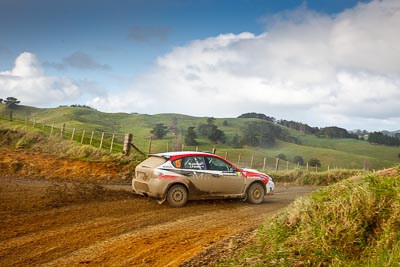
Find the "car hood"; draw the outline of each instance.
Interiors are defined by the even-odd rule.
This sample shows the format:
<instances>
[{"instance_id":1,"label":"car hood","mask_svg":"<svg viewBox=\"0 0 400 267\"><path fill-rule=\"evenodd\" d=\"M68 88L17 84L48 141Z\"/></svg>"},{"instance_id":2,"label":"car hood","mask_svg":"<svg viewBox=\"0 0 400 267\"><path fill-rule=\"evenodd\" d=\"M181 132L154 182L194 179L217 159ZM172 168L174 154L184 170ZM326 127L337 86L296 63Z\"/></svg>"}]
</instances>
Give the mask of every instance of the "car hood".
<instances>
[{"instance_id":1,"label":"car hood","mask_svg":"<svg viewBox=\"0 0 400 267\"><path fill-rule=\"evenodd\" d=\"M268 175L257 170L253 169L243 168L242 171L246 176L257 176L261 178L267 177L270 178Z\"/></svg>"}]
</instances>

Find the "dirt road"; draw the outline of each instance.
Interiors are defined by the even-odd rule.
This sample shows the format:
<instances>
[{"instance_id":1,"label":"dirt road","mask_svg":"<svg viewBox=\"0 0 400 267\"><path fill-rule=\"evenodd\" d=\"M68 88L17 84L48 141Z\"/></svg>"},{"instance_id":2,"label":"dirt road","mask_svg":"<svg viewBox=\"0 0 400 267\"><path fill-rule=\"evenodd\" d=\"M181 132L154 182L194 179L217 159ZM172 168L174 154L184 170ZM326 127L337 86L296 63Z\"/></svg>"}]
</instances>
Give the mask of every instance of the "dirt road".
<instances>
[{"instance_id":1,"label":"dirt road","mask_svg":"<svg viewBox=\"0 0 400 267\"><path fill-rule=\"evenodd\" d=\"M311 192L316 187L277 186L275 194L267 197L262 205L253 205L236 200L228 201L203 201L191 202L183 208L171 208L164 204L160 205L152 199L136 196L127 191L128 185L110 188L92 184L69 183L65 184L52 181L4 178L0 178L0 266L75 266L79 265L106 266L168 266L191 265L211 265L216 260L211 258L193 257L220 241L238 233L249 232L271 216L277 210L286 206L298 196Z\"/></svg>"}]
</instances>

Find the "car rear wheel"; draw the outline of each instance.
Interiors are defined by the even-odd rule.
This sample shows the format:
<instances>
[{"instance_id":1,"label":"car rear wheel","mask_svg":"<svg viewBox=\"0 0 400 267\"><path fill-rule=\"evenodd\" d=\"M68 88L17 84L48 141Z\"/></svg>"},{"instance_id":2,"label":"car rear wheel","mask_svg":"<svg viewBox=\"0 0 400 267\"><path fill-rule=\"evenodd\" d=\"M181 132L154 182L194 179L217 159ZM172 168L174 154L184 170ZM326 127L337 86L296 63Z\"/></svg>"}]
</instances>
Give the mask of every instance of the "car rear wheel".
<instances>
[{"instance_id":1,"label":"car rear wheel","mask_svg":"<svg viewBox=\"0 0 400 267\"><path fill-rule=\"evenodd\" d=\"M253 183L248 190L247 195L247 201L253 204L258 204L262 203L264 199L265 193L263 186L259 183Z\"/></svg>"},{"instance_id":2,"label":"car rear wheel","mask_svg":"<svg viewBox=\"0 0 400 267\"><path fill-rule=\"evenodd\" d=\"M168 204L174 207L181 207L185 205L188 199L188 193L186 188L182 185L174 185L168 190L167 195L167 200Z\"/></svg>"}]
</instances>

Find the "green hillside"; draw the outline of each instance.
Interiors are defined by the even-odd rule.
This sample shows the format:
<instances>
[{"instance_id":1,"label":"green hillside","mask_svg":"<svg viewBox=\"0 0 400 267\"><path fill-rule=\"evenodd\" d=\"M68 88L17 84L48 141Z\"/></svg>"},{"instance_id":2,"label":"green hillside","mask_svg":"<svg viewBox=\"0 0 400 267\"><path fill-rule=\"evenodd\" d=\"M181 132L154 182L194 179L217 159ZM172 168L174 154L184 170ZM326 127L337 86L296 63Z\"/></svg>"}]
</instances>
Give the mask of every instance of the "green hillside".
<instances>
[{"instance_id":1,"label":"green hillside","mask_svg":"<svg viewBox=\"0 0 400 267\"><path fill-rule=\"evenodd\" d=\"M230 143L235 134L242 135L242 130L249 121L255 121L259 119L231 118L216 118L214 124L225 133L227 140L226 144L214 144L205 138L200 137L196 138L199 143L198 147L184 147L184 150L201 150L210 151L215 147L218 154L236 163L257 168L265 167L272 170L275 166L275 159L278 154L284 154L288 160L292 161L295 156L300 156L307 160L311 158L316 158L320 160L322 165L320 169L325 170L329 168L360 168L379 169L392 166L400 162L399 156L400 148L369 144L368 142L352 139L340 139L320 138L313 135L304 134L282 126L290 135L298 140L299 144L292 143L280 140L276 141L275 145L265 148L244 146L241 150L233 148ZM74 129L78 132L84 129L88 133L92 131L99 132L104 132L109 135L115 134L117 142L122 142L124 134L133 133L134 142L142 151L149 152L151 131L156 124L161 123L167 126L171 126L175 120L178 129L183 133L190 126L196 127L207 122L207 117L196 117L178 114L159 114L155 115L119 113L103 113L90 108L82 107L37 108L20 105L13 108L12 113L13 122L9 122L10 110L4 105L0 105L0 125L19 125L28 129L34 126L45 129L45 125L52 125L56 128L61 128L64 123L66 134ZM151 147L152 153L182 149L183 136L170 133L162 140L152 140ZM296 168L293 163L282 163L281 168Z\"/></svg>"}]
</instances>

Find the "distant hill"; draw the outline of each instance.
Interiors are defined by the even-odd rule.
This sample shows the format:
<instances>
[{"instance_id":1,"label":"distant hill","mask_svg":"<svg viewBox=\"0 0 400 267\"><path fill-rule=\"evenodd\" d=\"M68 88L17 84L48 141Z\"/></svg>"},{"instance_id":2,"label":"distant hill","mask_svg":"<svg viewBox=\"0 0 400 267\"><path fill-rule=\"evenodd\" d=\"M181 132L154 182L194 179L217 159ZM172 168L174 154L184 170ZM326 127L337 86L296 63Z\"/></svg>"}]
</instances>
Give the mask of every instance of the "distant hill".
<instances>
[{"instance_id":1,"label":"distant hill","mask_svg":"<svg viewBox=\"0 0 400 267\"><path fill-rule=\"evenodd\" d=\"M345 135L329 139L329 135L336 132L342 134L346 133L340 128L328 126L323 135L317 135L304 130L306 124L297 124L284 121L289 127L289 124L297 126L290 128L277 122L271 122L271 117L266 116L267 120L262 115L261 118L215 118L212 123L225 134L226 143L215 143L203 136L197 136L198 146L185 146L184 150L192 150L196 149L210 151L216 147L217 153L223 156L227 155L229 159L235 162L240 157L242 161L253 162L261 166L264 158L268 158L267 167L272 168L275 163L274 159L282 153L291 163L291 168L295 166L294 159L299 156L306 161L312 158L318 158L322 165L320 169L335 168L361 168L365 166L371 169L379 169L392 166L400 162L398 147L392 147L370 144L365 141L349 138ZM133 133L134 143L144 151L148 150L153 128L158 124L164 124L167 128L171 129L162 140L153 140L152 147L152 152L159 152L167 150L181 150L184 135L189 126L197 130L201 124L206 124L209 117L197 117L180 114L160 114L152 115L132 113L104 113L85 106L49 108L40 108L18 105L12 111L13 118L22 123L28 118L38 124L54 125L59 128L64 122L67 129L85 129L89 131L100 131L120 134ZM242 145L238 147L238 143L234 143L235 138L243 137L250 132L249 127L263 131L267 129L278 133L274 138L274 142L265 142L263 146ZM9 111L4 104L0 104L0 126L9 124ZM311 127L310 131L314 132L315 128ZM292 129L299 126L300 130ZM255 135L258 139L262 137Z\"/></svg>"}]
</instances>

